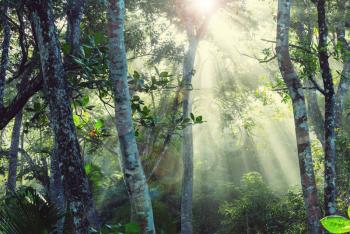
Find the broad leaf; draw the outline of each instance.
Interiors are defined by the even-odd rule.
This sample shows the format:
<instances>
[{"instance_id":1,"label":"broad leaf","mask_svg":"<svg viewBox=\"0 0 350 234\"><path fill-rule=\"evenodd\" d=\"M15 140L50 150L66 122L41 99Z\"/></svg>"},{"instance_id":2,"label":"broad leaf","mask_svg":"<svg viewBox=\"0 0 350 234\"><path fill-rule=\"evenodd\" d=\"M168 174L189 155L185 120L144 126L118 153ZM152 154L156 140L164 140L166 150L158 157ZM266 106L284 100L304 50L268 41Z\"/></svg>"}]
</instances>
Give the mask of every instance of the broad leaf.
<instances>
[{"instance_id":1,"label":"broad leaf","mask_svg":"<svg viewBox=\"0 0 350 234\"><path fill-rule=\"evenodd\" d=\"M329 216L322 219L321 218L321 223L324 227L326 229L330 232L333 233L343 233L350 232L350 220L341 216L335 215L331 216Z\"/></svg>"},{"instance_id":2,"label":"broad leaf","mask_svg":"<svg viewBox=\"0 0 350 234\"><path fill-rule=\"evenodd\" d=\"M104 124L104 121L102 119L98 119L95 123L95 129L97 130L101 130L99 129L103 128Z\"/></svg>"}]
</instances>

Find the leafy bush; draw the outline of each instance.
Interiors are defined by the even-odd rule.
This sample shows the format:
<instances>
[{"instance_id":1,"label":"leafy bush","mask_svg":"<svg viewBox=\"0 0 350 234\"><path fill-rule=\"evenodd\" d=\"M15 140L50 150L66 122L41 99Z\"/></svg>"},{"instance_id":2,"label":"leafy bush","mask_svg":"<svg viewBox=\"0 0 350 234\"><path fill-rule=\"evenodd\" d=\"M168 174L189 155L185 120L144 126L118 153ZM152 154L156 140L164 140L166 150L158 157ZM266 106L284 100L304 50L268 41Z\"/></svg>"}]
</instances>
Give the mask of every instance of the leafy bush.
<instances>
[{"instance_id":1,"label":"leafy bush","mask_svg":"<svg viewBox=\"0 0 350 234\"><path fill-rule=\"evenodd\" d=\"M236 191L235 198L229 201L225 201L220 207L219 211L223 218L222 225L220 233L246 233L249 229L249 233L305 233L305 216L302 195L300 192L290 191L287 195L279 196L268 187L259 173L255 172L251 172L244 175L241 182Z\"/></svg>"}]
</instances>

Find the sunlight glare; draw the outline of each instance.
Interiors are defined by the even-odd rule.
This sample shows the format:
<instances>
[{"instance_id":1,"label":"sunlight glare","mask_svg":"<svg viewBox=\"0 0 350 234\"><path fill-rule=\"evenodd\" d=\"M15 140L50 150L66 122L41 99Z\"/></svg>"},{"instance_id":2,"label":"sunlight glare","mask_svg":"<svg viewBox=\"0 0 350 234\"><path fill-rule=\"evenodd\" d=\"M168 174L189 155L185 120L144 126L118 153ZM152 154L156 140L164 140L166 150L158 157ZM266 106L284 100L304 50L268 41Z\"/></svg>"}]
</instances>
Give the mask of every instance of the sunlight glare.
<instances>
[{"instance_id":1,"label":"sunlight glare","mask_svg":"<svg viewBox=\"0 0 350 234\"><path fill-rule=\"evenodd\" d=\"M215 6L215 0L192 0L193 8L200 12L200 13L204 14L208 13L213 10L213 9Z\"/></svg>"}]
</instances>

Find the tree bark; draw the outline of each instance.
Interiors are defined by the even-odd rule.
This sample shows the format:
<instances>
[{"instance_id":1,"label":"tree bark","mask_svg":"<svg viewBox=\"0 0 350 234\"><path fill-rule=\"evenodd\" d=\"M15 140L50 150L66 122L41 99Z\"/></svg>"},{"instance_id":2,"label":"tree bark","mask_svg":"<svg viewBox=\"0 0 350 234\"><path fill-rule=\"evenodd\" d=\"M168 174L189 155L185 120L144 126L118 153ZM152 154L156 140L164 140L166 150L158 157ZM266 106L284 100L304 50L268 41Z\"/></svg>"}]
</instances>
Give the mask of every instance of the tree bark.
<instances>
[{"instance_id":1,"label":"tree bark","mask_svg":"<svg viewBox=\"0 0 350 234\"><path fill-rule=\"evenodd\" d=\"M49 195L51 200L55 205L58 210L63 213L67 210L67 206L66 199L64 191L64 187L62 179L62 172L61 172L59 164L60 160L58 153L58 146L56 142L54 142L54 143L50 157L50 168L49 191ZM62 234L64 231L64 227L65 217L63 217L59 220L58 220L55 226L55 232L57 232L57 234Z\"/></svg>"},{"instance_id":2,"label":"tree bark","mask_svg":"<svg viewBox=\"0 0 350 234\"><path fill-rule=\"evenodd\" d=\"M297 6L297 12L296 16L298 20L296 24L295 30L299 40L303 47L304 47L311 52L312 47L313 35L313 30L314 24L310 18L310 3L306 2L300 2ZM307 111L310 123L313 128L317 138L322 145L323 150L325 141L324 136L324 122L323 115L320 110L317 98L317 89L315 88L311 89L305 94L307 106ZM309 61L306 58L301 64L306 74L307 80L303 83L307 87L311 87L315 86L315 71ZM304 22L307 22L307 27L304 26ZM309 54L305 56L310 56Z\"/></svg>"},{"instance_id":3,"label":"tree bark","mask_svg":"<svg viewBox=\"0 0 350 234\"><path fill-rule=\"evenodd\" d=\"M327 47L328 28L326 23L325 0L318 0L316 1L318 16L319 43L318 48L319 59L325 94L325 123L324 127L325 135L325 168L324 203L325 215L334 215L336 212L336 167L335 169L336 158L335 126L336 117L335 108L335 102L336 100L332 75L330 69L328 58L329 57Z\"/></svg>"},{"instance_id":4,"label":"tree bark","mask_svg":"<svg viewBox=\"0 0 350 234\"><path fill-rule=\"evenodd\" d=\"M21 130L22 118L22 112L19 112L16 117L12 132L11 140L11 144L9 154L9 163L8 176L8 180L6 186L6 190L8 193L11 192L15 192L16 188L17 168L19 146L19 143Z\"/></svg>"},{"instance_id":5,"label":"tree bark","mask_svg":"<svg viewBox=\"0 0 350 234\"><path fill-rule=\"evenodd\" d=\"M66 42L71 46L70 49L70 54L76 56L79 54L80 50L81 43L80 38L80 26L83 15L85 4L85 0L68 0L67 13L67 25Z\"/></svg>"},{"instance_id":6,"label":"tree bark","mask_svg":"<svg viewBox=\"0 0 350 234\"><path fill-rule=\"evenodd\" d=\"M1 9L3 13L2 12L1 22L3 29L3 34L2 50L0 68L0 112L3 108L3 102L5 86L6 75L7 65L8 67L9 54L9 50L11 35L11 29L9 25L7 17L8 15L8 0L4 0L2 5L3 5L2 9Z\"/></svg>"},{"instance_id":7,"label":"tree bark","mask_svg":"<svg viewBox=\"0 0 350 234\"><path fill-rule=\"evenodd\" d=\"M314 129L315 134L317 138L320 142L321 143L323 150L325 145L324 130L324 118L320 110L317 98L316 90L309 90L307 94L306 95L306 99L308 110L308 114L310 121L310 122ZM308 81L304 83L312 87L312 82Z\"/></svg>"},{"instance_id":8,"label":"tree bark","mask_svg":"<svg viewBox=\"0 0 350 234\"><path fill-rule=\"evenodd\" d=\"M289 39L290 17L290 0L279 0L278 3L277 30L277 45L276 49L280 71L289 91L292 101L294 116L296 136L297 143L299 164L302 188L307 217L308 229L309 233L320 233L320 224L319 220L321 216L321 212L318 202L317 192L314 173L310 141L305 100L301 83L294 69L289 52Z\"/></svg>"},{"instance_id":9,"label":"tree bark","mask_svg":"<svg viewBox=\"0 0 350 234\"><path fill-rule=\"evenodd\" d=\"M57 34L57 30L54 23L54 19L51 1L37 0L28 0L26 3L28 8L31 13L30 16L33 30L39 50L45 98L49 105L50 112L49 116L54 135L55 143L57 147L58 162L51 162L58 164L62 175L62 180L65 196L67 203L67 208L70 213L72 218L71 223L75 233L87 233L89 222L88 224L89 209L92 195L89 186L88 180L85 173L83 165L83 160L80 153L80 149L72 116L72 112L69 99L67 92L67 84L65 72L63 66Z\"/></svg>"},{"instance_id":10,"label":"tree bark","mask_svg":"<svg viewBox=\"0 0 350 234\"><path fill-rule=\"evenodd\" d=\"M192 223L192 207L193 185L193 144L192 125L188 124L183 130L182 143L183 172L182 186L181 197L181 234L190 234L193 232ZM183 119L190 119L190 115L192 111L192 102L191 97L192 83L192 79L194 72L194 67L195 57L199 41L198 37L194 34L195 28L193 23L190 19L187 23L187 32L189 40L189 47L184 59L183 76L183 90L182 97Z\"/></svg>"},{"instance_id":11,"label":"tree bark","mask_svg":"<svg viewBox=\"0 0 350 234\"><path fill-rule=\"evenodd\" d=\"M114 93L116 126L118 133L120 144L122 160L122 167L129 195L132 208L132 215L134 220L141 226L142 232L148 234L155 233L155 229L153 217L153 213L150 195L144 171L140 159L133 126L130 97L127 78L127 67L126 52L124 40L124 23L125 5L124 0L109 0L107 3L108 30L109 40L110 78L112 82Z\"/></svg>"},{"instance_id":12,"label":"tree bark","mask_svg":"<svg viewBox=\"0 0 350 234\"><path fill-rule=\"evenodd\" d=\"M336 95L335 112L335 127L340 129L341 125L342 115L344 107L344 100L347 96L350 88L350 57L349 53L350 47L346 39L345 34L346 21L345 17L346 13L346 9L350 8L350 4L346 5L346 1L340 0L338 3L338 13L340 18L337 25L336 29L337 39L337 43L340 45L343 62L343 68L342 72Z\"/></svg>"}]
</instances>

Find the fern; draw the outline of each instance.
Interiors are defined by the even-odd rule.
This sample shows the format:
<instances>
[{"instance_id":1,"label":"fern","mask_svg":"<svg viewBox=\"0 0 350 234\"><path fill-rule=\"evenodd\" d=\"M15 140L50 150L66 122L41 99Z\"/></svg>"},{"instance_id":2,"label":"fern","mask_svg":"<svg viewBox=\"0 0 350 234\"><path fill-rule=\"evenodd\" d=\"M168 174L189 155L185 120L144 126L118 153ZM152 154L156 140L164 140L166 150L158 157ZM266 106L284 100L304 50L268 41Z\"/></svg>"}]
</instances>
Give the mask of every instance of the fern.
<instances>
[{"instance_id":1,"label":"fern","mask_svg":"<svg viewBox=\"0 0 350 234\"><path fill-rule=\"evenodd\" d=\"M30 187L25 187L3 199L3 204L0 208L0 233L7 234L46 234L54 231L55 225L63 216L51 202L42 195L40 194L34 189Z\"/></svg>"}]
</instances>

